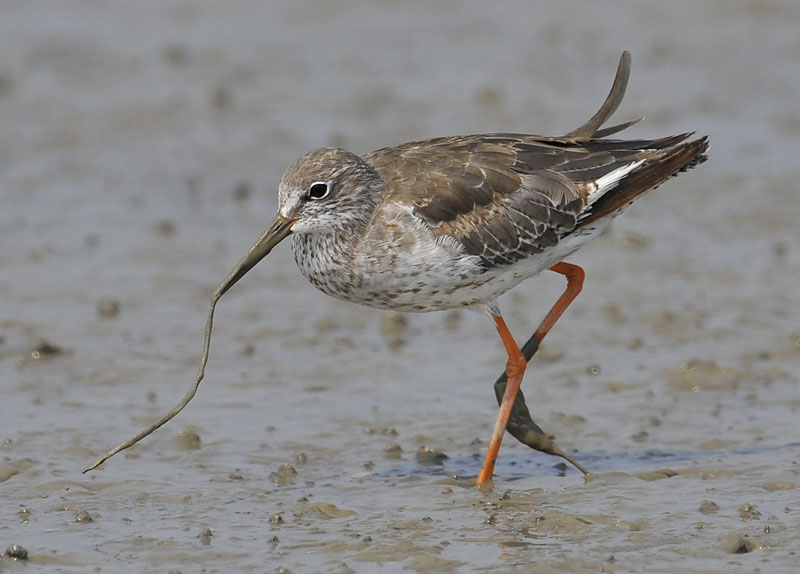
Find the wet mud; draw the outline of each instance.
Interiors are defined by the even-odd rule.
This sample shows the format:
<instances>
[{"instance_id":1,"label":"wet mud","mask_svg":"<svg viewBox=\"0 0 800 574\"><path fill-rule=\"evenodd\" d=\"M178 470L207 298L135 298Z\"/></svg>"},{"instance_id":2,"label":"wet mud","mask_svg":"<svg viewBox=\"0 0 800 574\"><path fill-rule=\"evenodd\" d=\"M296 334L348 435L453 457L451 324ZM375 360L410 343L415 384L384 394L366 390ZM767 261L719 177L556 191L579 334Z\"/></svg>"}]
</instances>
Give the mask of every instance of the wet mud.
<instances>
[{"instance_id":1,"label":"wet mud","mask_svg":"<svg viewBox=\"0 0 800 574\"><path fill-rule=\"evenodd\" d=\"M388 2L224 3L179 1L104 5L70 0L42 10L29 3L7 4L0 19L0 393L0 571L95 572L794 572L800 535L800 243L797 150L800 139L800 9L795 1L752 2L559 4L436 2L423 7ZM633 54L633 72L618 121L648 116L629 136L651 137L692 130L711 136L710 161L644 197L615 222L610 231L570 259L588 272L584 291L550 334L528 370L522 389L536 389L532 418L592 474L588 481L574 468L505 437L491 491L473 488L496 414L493 384L505 361L502 346L488 318L468 311L400 316L337 302L315 291L297 272L287 244L275 250L220 302L206 378L190 407L154 435L85 476L80 471L111 447L156 419L182 397L196 373L210 294L274 216L278 178L288 163L309 149L334 144L359 152L414 139L483 130L561 134L577 126L603 100L622 49ZM523 342L562 290L563 277L547 273L520 286L500 301L510 329Z\"/></svg>"}]
</instances>

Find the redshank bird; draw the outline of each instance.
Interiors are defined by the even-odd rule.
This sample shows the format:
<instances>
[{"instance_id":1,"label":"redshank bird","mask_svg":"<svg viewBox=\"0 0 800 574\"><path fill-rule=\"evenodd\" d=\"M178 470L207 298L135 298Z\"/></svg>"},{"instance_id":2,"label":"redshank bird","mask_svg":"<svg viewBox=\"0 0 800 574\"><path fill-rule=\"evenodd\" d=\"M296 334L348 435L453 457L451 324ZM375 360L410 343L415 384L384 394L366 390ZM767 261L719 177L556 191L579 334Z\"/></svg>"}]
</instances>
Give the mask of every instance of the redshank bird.
<instances>
[{"instance_id":1,"label":"redshank bird","mask_svg":"<svg viewBox=\"0 0 800 574\"><path fill-rule=\"evenodd\" d=\"M219 298L286 237L291 235L294 258L302 274L318 289L333 297L381 309L408 312L426 312L468 307L484 309L493 320L508 356L505 371L494 385L500 408L477 484L481 487L491 479L504 431L537 450L563 457L587 475L586 469L562 450L533 422L520 389L526 366L551 328L582 288L584 273L580 267L562 260L602 232L629 203L672 176L706 160L707 137L690 140L691 132L655 139L620 140L607 138L643 119L601 128L623 99L630 71L630 54L623 52L610 94L596 114L580 127L560 137L502 133L445 137L388 147L360 156L340 148L322 148L304 155L287 169L278 185L279 207L277 217L213 295L210 314ZM548 269L564 275L568 286L526 344L520 348L504 322L496 299L524 280ZM171 418L189 401L185 401L150 429L118 447L97 463L126 448ZM211 324L209 317L203 366L207 356ZM186 398L191 399L202 376L202 367L194 388Z\"/></svg>"}]
</instances>

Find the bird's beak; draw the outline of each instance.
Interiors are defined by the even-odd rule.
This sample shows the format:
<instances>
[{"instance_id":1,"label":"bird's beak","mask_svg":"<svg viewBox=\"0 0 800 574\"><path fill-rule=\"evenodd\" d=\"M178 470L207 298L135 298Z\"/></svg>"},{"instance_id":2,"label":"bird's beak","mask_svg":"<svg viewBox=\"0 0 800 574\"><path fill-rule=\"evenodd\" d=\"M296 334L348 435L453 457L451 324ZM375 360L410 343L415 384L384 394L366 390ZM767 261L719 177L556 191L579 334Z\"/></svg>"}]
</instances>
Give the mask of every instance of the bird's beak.
<instances>
[{"instance_id":1,"label":"bird's beak","mask_svg":"<svg viewBox=\"0 0 800 574\"><path fill-rule=\"evenodd\" d=\"M213 297L214 301L216 301L263 258L281 241L292 232L291 227L298 220L285 218L279 214L272 223L248 252L240 261L218 288Z\"/></svg>"}]
</instances>

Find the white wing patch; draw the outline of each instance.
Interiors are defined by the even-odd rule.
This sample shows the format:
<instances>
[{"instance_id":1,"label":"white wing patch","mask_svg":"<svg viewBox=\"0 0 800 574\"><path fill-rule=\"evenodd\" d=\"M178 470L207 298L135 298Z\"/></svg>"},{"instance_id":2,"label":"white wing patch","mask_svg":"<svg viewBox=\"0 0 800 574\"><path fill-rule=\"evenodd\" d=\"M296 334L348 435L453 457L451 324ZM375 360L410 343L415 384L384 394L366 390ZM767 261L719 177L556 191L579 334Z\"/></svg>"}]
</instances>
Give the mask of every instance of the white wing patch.
<instances>
[{"instance_id":1,"label":"white wing patch","mask_svg":"<svg viewBox=\"0 0 800 574\"><path fill-rule=\"evenodd\" d=\"M594 181L587 184L587 187L590 189L587 206L593 203L612 189L617 186L620 180L643 164L645 160L642 159L623 166L606 174Z\"/></svg>"}]
</instances>

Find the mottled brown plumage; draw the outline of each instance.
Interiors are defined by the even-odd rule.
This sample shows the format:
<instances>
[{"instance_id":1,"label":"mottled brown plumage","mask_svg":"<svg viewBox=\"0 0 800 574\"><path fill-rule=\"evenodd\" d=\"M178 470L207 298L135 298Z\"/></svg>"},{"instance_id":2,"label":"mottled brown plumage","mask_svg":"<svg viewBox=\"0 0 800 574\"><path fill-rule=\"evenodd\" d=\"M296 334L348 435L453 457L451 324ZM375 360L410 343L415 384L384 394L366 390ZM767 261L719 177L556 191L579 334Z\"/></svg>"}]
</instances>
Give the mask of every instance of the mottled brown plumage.
<instances>
[{"instance_id":1,"label":"mottled brown plumage","mask_svg":"<svg viewBox=\"0 0 800 574\"><path fill-rule=\"evenodd\" d=\"M569 137L558 138L502 133L439 138L383 149L364 155L363 160L374 168L387 184L386 201L402 201L414 207L414 213L426 223L437 237L448 236L460 241L468 254L479 256L486 267L510 264L555 245L567 235L620 209L677 171L697 164L706 158L701 153L708 147L705 138L681 145L692 134L685 134L653 140L611 140L591 139L581 142ZM637 170L624 178L610 191L590 205L590 199L601 177L636 162L643 162Z\"/></svg>"}]
</instances>

